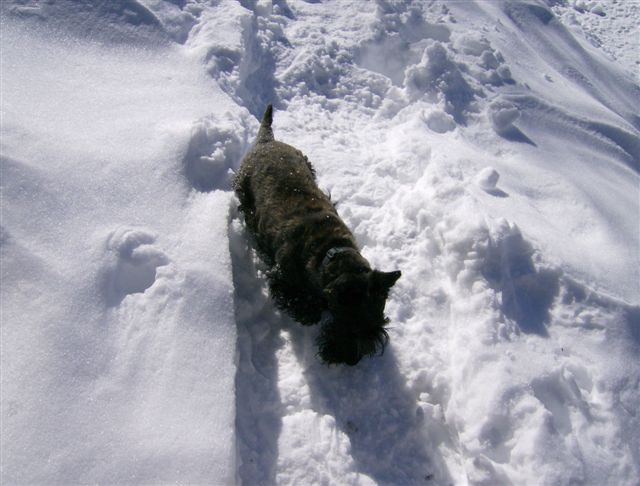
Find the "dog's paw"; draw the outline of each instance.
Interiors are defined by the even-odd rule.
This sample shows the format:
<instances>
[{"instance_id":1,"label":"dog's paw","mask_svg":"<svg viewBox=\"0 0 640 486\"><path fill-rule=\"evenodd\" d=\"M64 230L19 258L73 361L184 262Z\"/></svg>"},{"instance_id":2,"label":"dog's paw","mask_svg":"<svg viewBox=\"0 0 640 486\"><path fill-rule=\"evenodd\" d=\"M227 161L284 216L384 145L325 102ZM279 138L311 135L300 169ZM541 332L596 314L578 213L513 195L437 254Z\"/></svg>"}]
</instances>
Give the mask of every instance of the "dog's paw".
<instances>
[{"instance_id":1,"label":"dog's paw","mask_svg":"<svg viewBox=\"0 0 640 486\"><path fill-rule=\"evenodd\" d=\"M108 261L104 274L104 285L107 303L111 305L118 305L128 294L142 293L155 282L157 267L167 265L170 261L166 254L155 246L156 236L152 233L141 229L121 228L111 233L107 242Z\"/></svg>"}]
</instances>

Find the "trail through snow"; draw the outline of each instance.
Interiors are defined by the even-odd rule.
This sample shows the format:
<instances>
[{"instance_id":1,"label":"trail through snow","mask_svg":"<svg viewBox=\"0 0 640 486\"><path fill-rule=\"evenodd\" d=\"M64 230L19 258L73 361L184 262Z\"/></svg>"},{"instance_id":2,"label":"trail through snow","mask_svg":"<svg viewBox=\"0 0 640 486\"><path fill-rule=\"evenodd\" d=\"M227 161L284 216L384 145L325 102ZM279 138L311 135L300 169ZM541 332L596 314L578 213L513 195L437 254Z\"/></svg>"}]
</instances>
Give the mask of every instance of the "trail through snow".
<instances>
[{"instance_id":1,"label":"trail through snow","mask_svg":"<svg viewBox=\"0 0 640 486\"><path fill-rule=\"evenodd\" d=\"M638 2L565 0L497 1L375 1L232 0L206 1L121 0L97 4L88 1L14 1L2 3L2 238L2 483L29 483L388 484L635 484L640 474L640 361L640 129L637 45L625 39L637 29ZM373 266L403 271L387 305L391 340L384 355L350 367L325 367L316 357L316 329L303 327L275 309L228 182L252 142L266 104L275 103L274 135L304 151Z\"/></svg>"}]
</instances>

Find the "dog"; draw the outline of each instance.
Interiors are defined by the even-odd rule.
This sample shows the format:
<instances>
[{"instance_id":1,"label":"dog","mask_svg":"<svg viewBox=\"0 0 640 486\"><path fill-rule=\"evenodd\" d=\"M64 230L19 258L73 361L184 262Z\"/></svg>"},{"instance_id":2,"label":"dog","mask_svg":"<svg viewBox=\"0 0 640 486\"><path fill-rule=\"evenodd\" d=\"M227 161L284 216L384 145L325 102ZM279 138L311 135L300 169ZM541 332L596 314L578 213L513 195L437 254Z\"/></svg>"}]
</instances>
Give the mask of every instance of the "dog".
<instances>
[{"instance_id":1,"label":"dog","mask_svg":"<svg viewBox=\"0 0 640 486\"><path fill-rule=\"evenodd\" d=\"M262 119L256 143L244 159L233 183L249 233L253 236L258 253L268 267L267 276L272 297L278 307L302 324L309 325L322 322L317 344L319 356L325 363L355 365L364 357L383 353L388 341L388 334L385 328L389 321L383 314L389 291L401 275L400 271L384 272L372 269L368 261L360 254L354 236L339 216L334 204L317 186L314 168L302 152L292 146L275 140L272 129L273 111L272 105L268 105Z\"/></svg>"}]
</instances>

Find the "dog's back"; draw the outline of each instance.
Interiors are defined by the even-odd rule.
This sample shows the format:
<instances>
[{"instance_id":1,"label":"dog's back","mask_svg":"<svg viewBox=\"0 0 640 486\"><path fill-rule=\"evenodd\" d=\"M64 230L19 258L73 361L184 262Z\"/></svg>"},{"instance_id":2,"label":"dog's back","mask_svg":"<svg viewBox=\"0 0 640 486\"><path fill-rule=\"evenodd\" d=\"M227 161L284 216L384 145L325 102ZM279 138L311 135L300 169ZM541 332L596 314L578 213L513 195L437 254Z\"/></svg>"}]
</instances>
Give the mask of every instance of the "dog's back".
<instances>
[{"instance_id":1,"label":"dog's back","mask_svg":"<svg viewBox=\"0 0 640 486\"><path fill-rule=\"evenodd\" d=\"M329 198L318 187L315 180L315 172L305 155L299 150L287 144L275 140L271 126L272 122L272 108L269 104L263 117L255 146L246 156L234 184L248 227L256 238L259 247L265 257L275 263L277 252L291 246L291 241L303 241L306 233L313 231L316 236L313 240L315 248L299 248L299 257L303 258L318 251L317 231L325 225L332 228L326 239L342 238L352 243L353 239L350 231L342 222Z\"/></svg>"}]
</instances>

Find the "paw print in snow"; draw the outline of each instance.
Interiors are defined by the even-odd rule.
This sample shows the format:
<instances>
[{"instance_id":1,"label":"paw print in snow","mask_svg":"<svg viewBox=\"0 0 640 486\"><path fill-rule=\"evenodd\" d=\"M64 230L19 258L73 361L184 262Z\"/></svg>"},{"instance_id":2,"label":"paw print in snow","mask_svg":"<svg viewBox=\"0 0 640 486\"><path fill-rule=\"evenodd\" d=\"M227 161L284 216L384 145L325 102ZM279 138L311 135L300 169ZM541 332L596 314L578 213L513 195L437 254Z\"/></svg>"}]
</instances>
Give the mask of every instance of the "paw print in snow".
<instances>
[{"instance_id":1,"label":"paw print in snow","mask_svg":"<svg viewBox=\"0 0 640 486\"><path fill-rule=\"evenodd\" d=\"M156 235L144 230L126 228L117 230L110 235L107 246L111 261L107 268L105 279L106 300L109 305L118 305L128 294L142 293L155 282L157 267L167 265L170 261L166 254L153 245L156 239Z\"/></svg>"}]
</instances>

